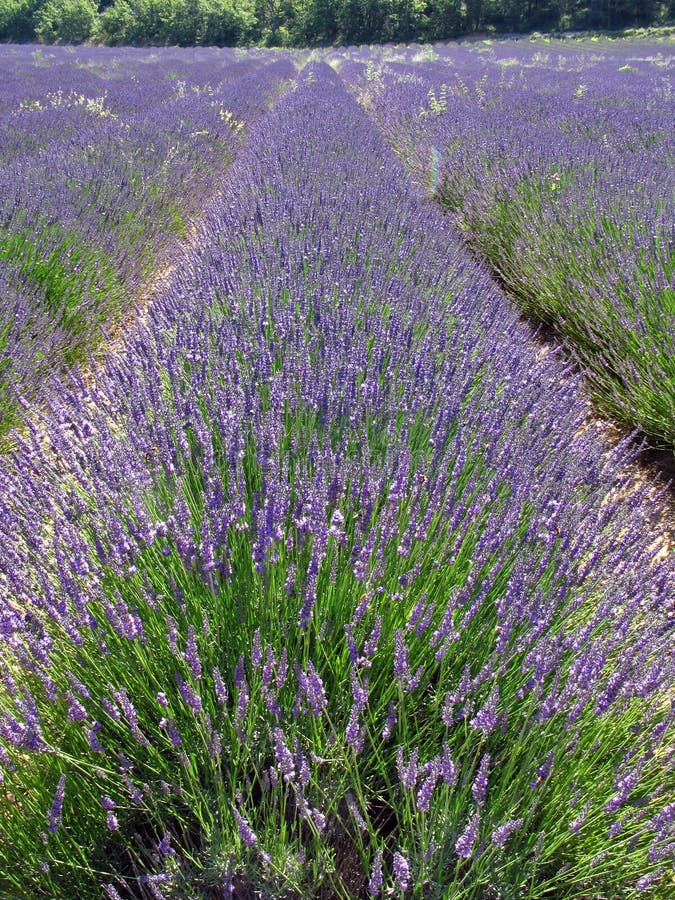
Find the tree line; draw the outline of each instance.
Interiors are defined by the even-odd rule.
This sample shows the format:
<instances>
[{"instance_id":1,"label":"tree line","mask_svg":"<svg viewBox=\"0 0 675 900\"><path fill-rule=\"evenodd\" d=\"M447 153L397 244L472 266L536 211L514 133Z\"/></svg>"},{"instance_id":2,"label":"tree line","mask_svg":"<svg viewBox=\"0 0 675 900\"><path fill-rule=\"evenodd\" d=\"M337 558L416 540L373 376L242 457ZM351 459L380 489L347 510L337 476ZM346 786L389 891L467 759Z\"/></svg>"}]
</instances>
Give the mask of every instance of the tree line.
<instances>
[{"instance_id":1,"label":"tree line","mask_svg":"<svg viewBox=\"0 0 675 900\"><path fill-rule=\"evenodd\" d=\"M298 46L440 40L478 32L512 33L539 30L610 29L658 24L671 20L675 12L675 0L99 0L0 0L0 40L17 42L72 43L90 41L114 45L237 45Z\"/></svg>"}]
</instances>

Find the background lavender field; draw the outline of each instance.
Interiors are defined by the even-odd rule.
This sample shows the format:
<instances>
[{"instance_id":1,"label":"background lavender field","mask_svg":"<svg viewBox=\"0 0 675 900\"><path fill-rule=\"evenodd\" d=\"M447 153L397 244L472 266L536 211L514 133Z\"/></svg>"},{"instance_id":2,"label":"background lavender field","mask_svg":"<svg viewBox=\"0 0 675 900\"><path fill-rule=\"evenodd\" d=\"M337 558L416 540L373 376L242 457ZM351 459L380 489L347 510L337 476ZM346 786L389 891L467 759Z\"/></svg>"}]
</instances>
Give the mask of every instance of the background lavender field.
<instances>
[{"instance_id":1,"label":"background lavender field","mask_svg":"<svg viewBox=\"0 0 675 900\"><path fill-rule=\"evenodd\" d=\"M0 278L4 300L0 321L0 439L16 422L21 406L37 397L50 376L85 356L106 331L127 316L142 287L170 258L177 242L186 239L191 223L240 147L245 131L266 109L280 86L294 71L293 65L270 54L203 50L158 53L132 50L117 54L93 48L73 50L37 48L31 45L3 49L0 66L3 89L0 106L4 129L0 150Z\"/></svg>"},{"instance_id":2,"label":"background lavender field","mask_svg":"<svg viewBox=\"0 0 675 900\"><path fill-rule=\"evenodd\" d=\"M466 117L477 91L488 97L490 71L474 79L472 49L353 49L296 55L55 50L45 66L24 47L17 56L32 78L32 104L12 118L16 153L2 159L41 178L49 221L35 203L30 235L40 252L3 259L8 333L25 334L19 311L43 318L37 354L59 338L64 349L47 390L13 336L3 351L10 367L24 364L28 415L0 462L0 616L3 644L0 698L0 894L4 897L244 897L599 898L666 897L673 889L673 574L666 486L635 469L633 440L610 447L587 397L588 374L536 344L528 327L467 234L482 190L487 212L499 202L490 193L488 152L498 151ZM86 372L68 364L72 327L42 297L45 258L69 291L80 285L54 236L66 231L98 266L105 240L118 290L68 294L71 316L96 323L83 347L138 299L138 288L163 258L174 262L142 317L117 338L117 352ZM540 98L546 71L552 93L567 91L571 56L556 68L515 43L498 49ZM665 224L666 137L644 150L653 174L637 192L654 233ZM624 295L598 265L598 301L584 294L584 308L611 317L610 283L622 321ZM647 329L638 303L625 331L667 344L671 319ZM116 160L136 159L147 191L115 193L129 176ZM450 214L427 193L448 193L451 175L468 188ZM489 133L512 159L516 137L490 119ZM465 82L465 92L432 87L446 68ZM89 144L98 162L82 179L71 174ZM642 253L662 285L661 258L649 242ZM645 62L644 93L652 97L660 68ZM54 153L64 177L50 180L40 162ZM23 232L7 206L6 245ZM29 211L27 184L3 174ZM80 95L119 116L92 115ZM107 130L124 120L138 123L121 137ZM80 196L90 182L98 214ZM596 62L578 50L583 76ZM177 145L177 167L160 165ZM486 140L484 159L469 141ZM71 97L67 110L47 96ZM58 140L75 142L73 160Z\"/></svg>"}]
</instances>

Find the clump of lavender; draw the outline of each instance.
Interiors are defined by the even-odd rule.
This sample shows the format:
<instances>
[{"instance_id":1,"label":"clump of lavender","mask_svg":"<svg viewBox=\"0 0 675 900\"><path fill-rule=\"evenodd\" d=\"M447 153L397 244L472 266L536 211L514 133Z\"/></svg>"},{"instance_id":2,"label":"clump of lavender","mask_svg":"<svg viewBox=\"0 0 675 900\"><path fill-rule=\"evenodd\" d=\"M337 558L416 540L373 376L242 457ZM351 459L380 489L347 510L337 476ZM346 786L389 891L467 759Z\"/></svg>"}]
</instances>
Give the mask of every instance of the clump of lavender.
<instances>
[{"instance_id":1,"label":"clump of lavender","mask_svg":"<svg viewBox=\"0 0 675 900\"><path fill-rule=\"evenodd\" d=\"M675 448L675 398L672 361L675 355L670 244L672 236L672 170L669 141L673 108L654 48L631 44L581 56L563 45L555 47L555 68L549 54L523 42L498 48L445 48L434 62L422 62L410 51L397 54L395 67L381 67L377 81L367 77L372 60L357 58L340 69L423 186L438 200L456 226L509 290L514 301L533 319L553 326L581 365L597 406L605 413L646 434L653 445ZM625 74L632 70L638 77L631 81Z\"/></svg>"}]
</instances>

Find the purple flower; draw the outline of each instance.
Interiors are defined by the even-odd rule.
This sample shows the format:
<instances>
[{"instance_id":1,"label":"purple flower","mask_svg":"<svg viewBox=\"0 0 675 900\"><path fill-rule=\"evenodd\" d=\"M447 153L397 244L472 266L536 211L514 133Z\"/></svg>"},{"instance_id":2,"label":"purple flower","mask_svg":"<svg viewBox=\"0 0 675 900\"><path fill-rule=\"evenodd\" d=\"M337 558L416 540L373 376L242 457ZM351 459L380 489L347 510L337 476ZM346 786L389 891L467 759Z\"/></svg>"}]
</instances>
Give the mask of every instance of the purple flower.
<instances>
[{"instance_id":1,"label":"purple flower","mask_svg":"<svg viewBox=\"0 0 675 900\"><path fill-rule=\"evenodd\" d=\"M93 722L91 728L85 729L85 731L91 750L95 753L101 753L105 751L98 738L98 733L101 727L100 722Z\"/></svg>"},{"instance_id":2,"label":"purple flower","mask_svg":"<svg viewBox=\"0 0 675 900\"><path fill-rule=\"evenodd\" d=\"M287 783L295 777L295 766L293 756L286 746L283 733L279 727L275 727L272 732L275 756L278 768Z\"/></svg>"},{"instance_id":3,"label":"purple flower","mask_svg":"<svg viewBox=\"0 0 675 900\"><path fill-rule=\"evenodd\" d=\"M382 739L387 740L391 735L397 723L397 717L396 708L394 702L391 700L388 706L388 711L382 731Z\"/></svg>"},{"instance_id":4,"label":"purple flower","mask_svg":"<svg viewBox=\"0 0 675 900\"><path fill-rule=\"evenodd\" d=\"M465 828L455 844L455 849L457 854L460 858L467 859L471 858L478 833L479 820L479 814L475 811L469 819Z\"/></svg>"},{"instance_id":5,"label":"purple flower","mask_svg":"<svg viewBox=\"0 0 675 900\"><path fill-rule=\"evenodd\" d=\"M579 815L570 823L569 828L573 833L578 833L580 830L590 810L592 804L589 800L584 806Z\"/></svg>"},{"instance_id":6,"label":"purple flower","mask_svg":"<svg viewBox=\"0 0 675 900\"><path fill-rule=\"evenodd\" d=\"M425 765L424 770L426 774L418 790L416 803L418 811L429 811L431 798L439 776L439 764L438 760L433 760Z\"/></svg>"},{"instance_id":7,"label":"purple flower","mask_svg":"<svg viewBox=\"0 0 675 900\"><path fill-rule=\"evenodd\" d=\"M487 787L490 758L490 754L484 754L481 759L477 773L471 788L472 795L476 804L480 806L484 805Z\"/></svg>"},{"instance_id":8,"label":"purple flower","mask_svg":"<svg viewBox=\"0 0 675 900\"><path fill-rule=\"evenodd\" d=\"M273 691L263 684L261 691L264 703L267 710L279 720L283 717L283 712L279 703Z\"/></svg>"},{"instance_id":9,"label":"purple flower","mask_svg":"<svg viewBox=\"0 0 675 900\"><path fill-rule=\"evenodd\" d=\"M399 851L395 851L393 855L392 865L395 881L395 886L404 894L407 890L410 882L410 870L409 865L406 859Z\"/></svg>"},{"instance_id":10,"label":"purple flower","mask_svg":"<svg viewBox=\"0 0 675 900\"><path fill-rule=\"evenodd\" d=\"M86 710L84 707L69 689L65 694L68 706L68 720L73 721L82 721L87 719L88 715Z\"/></svg>"},{"instance_id":11,"label":"purple flower","mask_svg":"<svg viewBox=\"0 0 675 900\"><path fill-rule=\"evenodd\" d=\"M313 822L315 827L319 832L323 832L326 827L326 818L324 814L319 810L313 807L310 812L311 818Z\"/></svg>"},{"instance_id":12,"label":"purple flower","mask_svg":"<svg viewBox=\"0 0 675 900\"><path fill-rule=\"evenodd\" d=\"M404 629L397 628L394 632L394 667L393 672L395 680L399 682L404 689L406 689L412 677L408 657L408 650L405 641L405 633Z\"/></svg>"},{"instance_id":13,"label":"purple flower","mask_svg":"<svg viewBox=\"0 0 675 900\"><path fill-rule=\"evenodd\" d=\"M508 821L494 830L491 837L491 841L494 846L501 848L505 845L510 836L522 827L524 819L521 818Z\"/></svg>"},{"instance_id":14,"label":"purple flower","mask_svg":"<svg viewBox=\"0 0 675 900\"><path fill-rule=\"evenodd\" d=\"M228 692L218 667L214 667L213 672L214 690L217 702L221 706L226 705L228 700Z\"/></svg>"},{"instance_id":15,"label":"purple flower","mask_svg":"<svg viewBox=\"0 0 675 900\"><path fill-rule=\"evenodd\" d=\"M171 834L168 832L164 834L161 840L157 846L159 853L163 856L171 855L175 853L175 851L171 846Z\"/></svg>"},{"instance_id":16,"label":"purple flower","mask_svg":"<svg viewBox=\"0 0 675 900\"><path fill-rule=\"evenodd\" d=\"M379 897L383 883L383 875L382 871L383 861L383 855L382 850L377 850L374 859L368 884L368 890L371 897Z\"/></svg>"},{"instance_id":17,"label":"purple flower","mask_svg":"<svg viewBox=\"0 0 675 900\"><path fill-rule=\"evenodd\" d=\"M193 677L197 681L201 679L202 675L202 670L201 661L199 655L194 626L190 625L188 628L188 636L185 657Z\"/></svg>"},{"instance_id":18,"label":"purple flower","mask_svg":"<svg viewBox=\"0 0 675 900\"><path fill-rule=\"evenodd\" d=\"M495 728L498 722L497 708L499 701L499 689L496 684L491 693L485 706L480 709L474 718L470 720L470 727L476 730L481 730L486 736Z\"/></svg>"},{"instance_id":19,"label":"purple flower","mask_svg":"<svg viewBox=\"0 0 675 900\"><path fill-rule=\"evenodd\" d=\"M265 655L265 664L262 669L262 682L265 687L270 687L272 683L276 661L272 646L268 643L266 646Z\"/></svg>"},{"instance_id":20,"label":"purple flower","mask_svg":"<svg viewBox=\"0 0 675 900\"><path fill-rule=\"evenodd\" d=\"M234 718L235 728L241 740L245 740L244 733L245 735L244 727L249 705L250 697L248 686L245 679L239 688L237 699L237 704Z\"/></svg>"},{"instance_id":21,"label":"purple flower","mask_svg":"<svg viewBox=\"0 0 675 900\"><path fill-rule=\"evenodd\" d=\"M166 730L173 747L179 747L182 743L182 739L179 731L172 718L162 718L159 723L159 727Z\"/></svg>"},{"instance_id":22,"label":"purple flower","mask_svg":"<svg viewBox=\"0 0 675 900\"><path fill-rule=\"evenodd\" d=\"M172 654L177 657L179 655L178 646L178 637L179 635L177 623L173 617L167 615L167 641Z\"/></svg>"},{"instance_id":23,"label":"purple flower","mask_svg":"<svg viewBox=\"0 0 675 900\"><path fill-rule=\"evenodd\" d=\"M368 826L362 814L357 801L352 792L348 791L345 798L352 819L359 829L363 832L367 831Z\"/></svg>"},{"instance_id":24,"label":"purple flower","mask_svg":"<svg viewBox=\"0 0 675 900\"><path fill-rule=\"evenodd\" d=\"M178 681L178 685L179 691L185 703L192 711L195 715L199 715L203 711L203 707L201 698L190 683L186 682L179 678Z\"/></svg>"},{"instance_id":25,"label":"purple flower","mask_svg":"<svg viewBox=\"0 0 675 900\"><path fill-rule=\"evenodd\" d=\"M370 635L363 648L365 660L370 660L375 654L378 642L381 636L382 616L377 615L376 619Z\"/></svg>"},{"instance_id":26,"label":"purple flower","mask_svg":"<svg viewBox=\"0 0 675 900\"><path fill-rule=\"evenodd\" d=\"M417 782L418 774L418 765L419 751L416 747L412 752L407 763L405 761L403 747L399 745L397 752L396 762L397 770L401 783L405 789L414 790Z\"/></svg>"},{"instance_id":27,"label":"purple flower","mask_svg":"<svg viewBox=\"0 0 675 900\"><path fill-rule=\"evenodd\" d=\"M536 776L530 783L530 788L534 789L538 787L546 780L550 777L552 771L555 752L552 749L549 753L544 763L538 768Z\"/></svg>"},{"instance_id":28,"label":"purple flower","mask_svg":"<svg viewBox=\"0 0 675 900\"><path fill-rule=\"evenodd\" d=\"M262 661L261 636L260 630L259 628L254 631L252 646L251 657L253 668L257 669L261 667Z\"/></svg>"},{"instance_id":29,"label":"purple flower","mask_svg":"<svg viewBox=\"0 0 675 900\"><path fill-rule=\"evenodd\" d=\"M311 776L309 765L307 758L303 752L297 737L294 737L293 746L294 744L294 761L297 772L297 779L299 784L304 788L309 784Z\"/></svg>"},{"instance_id":30,"label":"purple flower","mask_svg":"<svg viewBox=\"0 0 675 900\"><path fill-rule=\"evenodd\" d=\"M360 722L360 713L362 709L361 705L356 701L352 706L346 730L346 743L350 746L358 753L363 752L365 741L365 729Z\"/></svg>"},{"instance_id":31,"label":"purple flower","mask_svg":"<svg viewBox=\"0 0 675 900\"><path fill-rule=\"evenodd\" d=\"M244 657L242 653L239 657L235 667L234 680L235 686L239 688L243 685L245 676L245 668Z\"/></svg>"},{"instance_id":32,"label":"purple flower","mask_svg":"<svg viewBox=\"0 0 675 900\"><path fill-rule=\"evenodd\" d=\"M247 820L241 815L237 809L233 806L233 814L238 830L239 836L246 847L250 847L256 844L258 839Z\"/></svg>"},{"instance_id":33,"label":"purple flower","mask_svg":"<svg viewBox=\"0 0 675 900\"><path fill-rule=\"evenodd\" d=\"M108 883L102 886L105 892L107 897L111 900L122 900L121 896L112 884Z\"/></svg>"},{"instance_id":34,"label":"purple flower","mask_svg":"<svg viewBox=\"0 0 675 900\"><path fill-rule=\"evenodd\" d=\"M623 707L639 709L634 744L654 757L646 772L622 766L614 791L603 791L609 813L632 808L623 839L647 862L669 846L644 823L658 811L650 785L656 766L668 661L653 648L665 646L670 633L665 611L671 565L650 551L648 495L629 471L627 445L606 453L594 429L583 427L587 404L556 353L539 355L499 287L468 255L441 214L407 181L381 133L357 108L328 66L319 66L267 111L263 77L253 99L210 70L219 65L206 51L193 63L201 85L218 85L171 101L170 79L146 79L162 118L175 109L178 140L144 121L136 128L124 78L119 107L129 128L79 122L83 109L57 110L71 152L52 154L74 185L83 181L92 147L124 148L136 132L153 153L113 153L115 173L138 163L133 189L107 189L93 203L56 203L49 180L39 179L33 205L20 202L35 172L30 153L20 154L0 180L7 196L2 223L10 236L19 209L34 260L57 259L72 286L104 277L108 263L127 288L141 279L130 254L97 237L126 210L137 223L167 223L161 203L128 207L174 144L184 149L162 175L164 196L180 202L171 171L191 192L230 128L219 113L227 106L252 125L242 168L232 171L233 191L205 217L194 265L179 266L147 318L92 380L71 371L67 389L52 391L38 426L30 414L11 455L0 459L0 589L10 666L40 685L35 700L57 746L39 745L39 720L21 686L7 683L0 718L0 758L57 751L62 724L101 755L90 698L120 667L116 648L143 650L143 621L159 631L185 681L178 695L181 735L168 715L177 698L168 690L142 711L149 728L163 714L159 745L134 756L137 779L148 778L143 760L164 752L176 778L204 749L217 760L233 726L250 732L269 780L267 799L313 783L304 751L330 733L334 752L377 750L377 736L391 739L405 708L423 730L438 713L458 748L464 731L487 745L465 759L460 793L471 791L473 810L482 810L493 778L486 755L506 714L496 686L519 683L525 703L513 703L513 734L562 719L572 755L587 745L593 709L601 711L608 736ZM458 95L448 116L414 118L441 66L407 70L413 51L407 50L371 96L377 124L396 139L405 119L412 143L438 147L444 161L435 190L458 193L458 209L473 197L475 222L489 229L497 182L511 216L521 187L548 192L551 147L508 158L536 119L528 108L509 119L509 104L465 103ZM218 604L248 605L236 585L251 556L264 592L279 597L288 629L279 639L280 665L260 635L269 622L255 621L251 645L222 649L230 697L210 654L227 635L215 614L211 636L188 593L193 580ZM45 299L18 262L0 263L0 294L8 303L9 349L0 346L0 366L22 410L30 412L34 397L24 392L32 355L20 335L36 333L46 371L60 360L41 336ZM422 813L448 800L459 774L441 735L431 763L407 745L396 761L401 788ZM105 750L129 745L121 719L141 741L141 694L106 689ZM75 228L71 209L94 228L86 246L104 246L103 269L75 279L78 254L58 252L62 224ZM10 101L12 140L20 150L24 122L36 124L28 148L51 147L49 114L34 116ZM344 633L352 697L326 696L341 686L325 649ZM297 616L310 630L299 664L295 723L286 648L297 646ZM554 193L558 232L579 198L563 179ZM617 157L581 186L601 211L604 176L614 180ZM524 778L534 786L559 776L544 751ZM86 292L75 306L97 331L107 315ZM353 52L340 71L351 88L362 75L366 51ZM359 580L362 597L346 591L327 619L323 602L343 589L345 574ZM530 78L517 102L541 104ZM321 131L304 128L318 103L322 111ZM345 150L344 121L347 113L356 153ZM632 295L618 283L603 286L612 298ZM601 279L588 297L605 310ZM659 300L664 272L658 271L649 292ZM468 141L442 150L458 127ZM195 189L186 217L197 213L201 193ZM620 253L651 252L626 240ZM537 237L531 220L517 240ZM56 664L72 659L77 678ZM334 702L336 735L325 713ZM594 338L603 326L585 316ZM659 134L650 118L643 134ZM267 70L265 55L250 65ZM94 668L84 664L101 647ZM632 374L623 365L616 384Z\"/></svg>"},{"instance_id":35,"label":"purple flower","mask_svg":"<svg viewBox=\"0 0 675 900\"><path fill-rule=\"evenodd\" d=\"M101 705L107 714L115 721L121 721L121 713L117 705L108 698L102 695L101 700Z\"/></svg>"},{"instance_id":36,"label":"purple flower","mask_svg":"<svg viewBox=\"0 0 675 900\"><path fill-rule=\"evenodd\" d=\"M453 788L456 783L458 776L458 769L451 757L450 750L448 744L444 743L443 749L440 755L439 764L439 772L445 784Z\"/></svg>"},{"instance_id":37,"label":"purple flower","mask_svg":"<svg viewBox=\"0 0 675 900\"><path fill-rule=\"evenodd\" d=\"M635 884L635 889L639 892L645 892L657 882L662 876L664 872L664 867L659 867L658 869L641 877Z\"/></svg>"},{"instance_id":38,"label":"purple flower","mask_svg":"<svg viewBox=\"0 0 675 900\"><path fill-rule=\"evenodd\" d=\"M369 679L366 677L361 681L356 665L352 665L350 672L350 678L352 693L354 700L354 705L361 711L365 710L368 701Z\"/></svg>"},{"instance_id":39,"label":"purple flower","mask_svg":"<svg viewBox=\"0 0 675 900\"><path fill-rule=\"evenodd\" d=\"M124 773L122 777L129 794L131 800L135 805L140 807L142 805L144 797L143 792L139 787L132 782L128 774Z\"/></svg>"},{"instance_id":40,"label":"purple flower","mask_svg":"<svg viewBox=\"0 0 675 900\"><path fill-rule=\"evenodd\" d=\"M48 832L55 833L58 829L62 821L63 804L65 796L65 788L66 776L64 772L60 777L52 804L48 814Z\"/></svg>"},{"instance_id":41,"label":"purple flower","mask_svg":"<svg viewBox=\"0 0 675 900\"><path fill-rule=\"evenodd\" d=\"M667 826L675 822L675 802L669 803L647 823L647 826L658 834L665 835Z\"/></svg>"},{"instance_id":42,"label":"purple flower","mask_svg":"<svg viewBox=\"0 0 675 900\"><path fill-rule=\"evenodd\" d=\"M310 659L307 665L307 671L303 672L299 665L295 664L295 668L300 688L306 699L308 704L314 715L318 718L327 709L327 700L324 685L313 664Z\"/></svg>"}]
</instances>

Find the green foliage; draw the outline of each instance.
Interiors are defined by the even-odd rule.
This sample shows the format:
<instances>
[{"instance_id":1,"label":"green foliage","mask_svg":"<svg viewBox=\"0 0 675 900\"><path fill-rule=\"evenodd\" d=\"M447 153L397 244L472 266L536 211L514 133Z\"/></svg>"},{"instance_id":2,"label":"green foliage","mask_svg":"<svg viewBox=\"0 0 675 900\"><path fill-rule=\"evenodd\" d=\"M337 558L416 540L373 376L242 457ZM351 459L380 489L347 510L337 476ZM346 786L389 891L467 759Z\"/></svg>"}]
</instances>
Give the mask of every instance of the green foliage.
<instances>
[{"instance_id":1,"label":"green foliage","mask_svg":"<svg viewBox=\"0 0 675 900\"><path fill-rule=\"evenodd\" d=\"M95 37L108 45L126 44L131 41L135 20L135 14L127 0L115 0L115 2L102 13L97 22Z\"/></svg>"},{"instance_id":2,"label":"green foliage","mask_svg":"<svg viewBox=\"0 0 675 900\"><path fill-rule=\"evenodd\" d=\"M42 4L43 0L0 0L0 39L19 41L28 41L35 38L34 24L35 14Z\"/></svg>"},{"instance_id":3,"label":"green foliage","mask_svg":"<svg viewBox=\"0 0 675 900\"><path fill-rule=\"evenodd\" d=\"M97 7L92 0L50 0L40 9L36 17L35 33L40 42L49 43L80 43L88 39L92 33L97 15Z\"/></svg>"},{"instance_id":4,"label":"green foliage","mask_svg":"<svg viewBox=\"0 0 675 900\"><path fill-rule=\"evenodd\" d=\"M234 0L116 0L100 15L97 37L107 44L163 44L190 46L199 44L212 45L236 45L246 42L255 24L253 0L238 2Z\"/></svg>"},{"instance_id":5,"label":"green foliage","mask_svg":"<svg viewBox=\"0 0 675 900\"><path fill-rule=\"evenodd\" d=\"M591 3L580 0L466 0L282 0L119 0L96 4L95 0L0 0L0 40L75 43L90 39L108 44L163 45L209 45L232 46L256 43L271 46L303 46L317 44L429 40L441 40L476 31L525 32L535 29L619 28L664 23L672 13L672 4L658 0L597 0Z\"/></svg>"}]
</instances>

